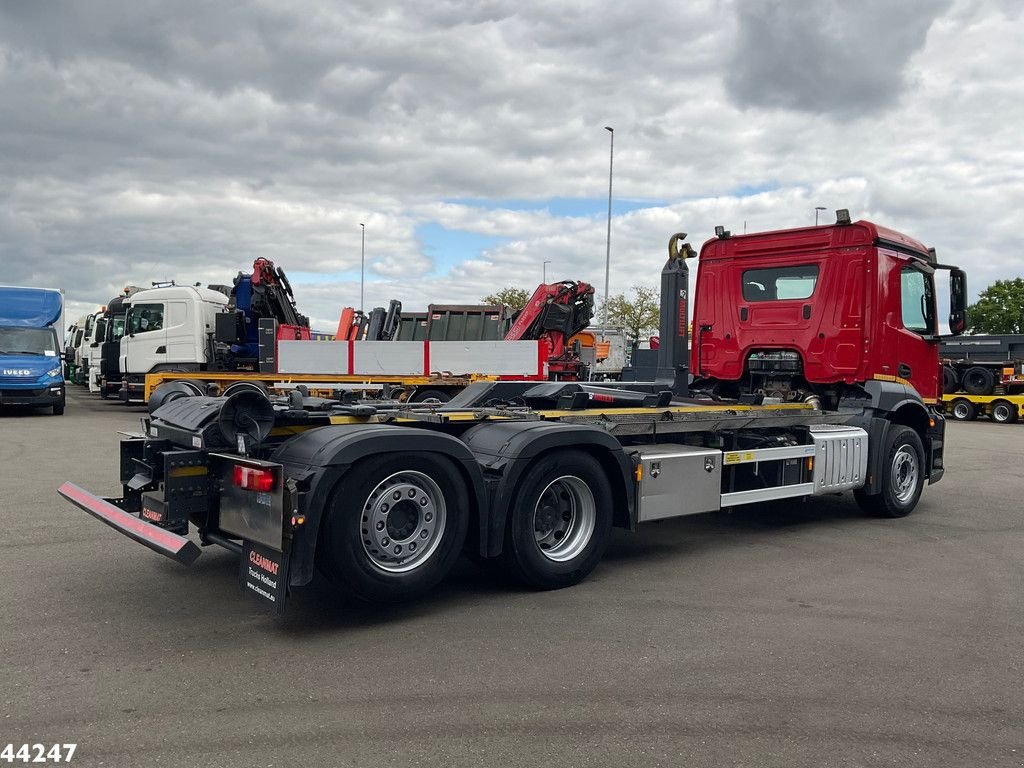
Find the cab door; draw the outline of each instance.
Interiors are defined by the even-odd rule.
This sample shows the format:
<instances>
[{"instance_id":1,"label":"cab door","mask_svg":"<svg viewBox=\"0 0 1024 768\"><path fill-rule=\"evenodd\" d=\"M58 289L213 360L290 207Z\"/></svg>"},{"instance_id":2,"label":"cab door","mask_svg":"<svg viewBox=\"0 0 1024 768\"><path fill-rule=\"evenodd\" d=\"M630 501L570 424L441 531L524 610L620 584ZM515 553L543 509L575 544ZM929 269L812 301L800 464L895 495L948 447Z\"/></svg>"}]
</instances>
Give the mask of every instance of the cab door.
<instances>
[{"instance_id":1,"label":"cab door","mask_svg":"<svg viewBox=\"0 0 1024 768\"><path fill-rule=\"evenodd\" d=\"M132 304L129 312L126 333L122 340L125 373L144 374L167 362L167 337L165 325L166 304L162 302Z\"/></svg>"},{"instance_id":2,"label":"cab door","mask_svg":"<svg viewBox=\"0 0 1024 768\"><path fill-rule=\"evenodd\" d=\"M934 270L920 260L899 255L895 257L895 263L891 272L892 290L889 294L898 299L898 310L891 314L895 320L896 349L895 376L909 382L924 400L936 400L939 396L940 377L937 343L935 339L937 333Z\"/></svg>"}]
</instances>

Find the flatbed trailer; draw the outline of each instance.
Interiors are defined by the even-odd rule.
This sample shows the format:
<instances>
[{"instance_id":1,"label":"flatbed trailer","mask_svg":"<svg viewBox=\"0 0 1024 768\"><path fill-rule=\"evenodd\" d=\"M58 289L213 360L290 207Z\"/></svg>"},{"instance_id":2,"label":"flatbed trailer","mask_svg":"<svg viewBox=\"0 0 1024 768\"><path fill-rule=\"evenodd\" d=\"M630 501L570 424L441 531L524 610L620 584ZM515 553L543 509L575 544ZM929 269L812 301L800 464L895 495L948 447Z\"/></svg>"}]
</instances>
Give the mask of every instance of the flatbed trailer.
<instances>
[{"instance_id":1,"label":"flatbed trailer","mask_svg":"<svg viewBox=\"0 0 1024 768\"><path fill-rule=\"evenodd\" d=\"M425 407L391 404L348 405L295 393L284 399L244 391L227 398L188 397L169 402L144 421L144 431L121 441L122 497L103 500L68 482L58 490L64 498L155 551L189 565L206 545L220 545L241 554L241 587L281 613L290 590L308 584L317 569L344 592L369 601L404 600L423 593L443 578L463 549L536 589L561 588L581 581L601 560L612 526L634 530L646 522L780 499L801 499L853 490L864 509L895 518L913 510L925 485L943 476L943 419L896 384L871 382L871 399L830 413L810 404L750 404L679 399L654 387L627 390L599 385L521 382L481 382L470 385L449 404ZM928 414L924 423L899 424L892 414ZM187 536L191 526L198 530L198 543Z\"/></svg>"},{"instance_id":2,"label":"flatbed trailer","mask_svg":"<svg viewBox=\"0 0 1024 768\"><path fill-rule=\"evenodd\" d=\"M958 421L972 421L982 416L986 416L997 423L1014 423L1018 421L1019 415L1024 409L1024 395L1014 394L974 395L962 392L943 395L944 410L951 418Z\"/></svg>"}]
</instances>

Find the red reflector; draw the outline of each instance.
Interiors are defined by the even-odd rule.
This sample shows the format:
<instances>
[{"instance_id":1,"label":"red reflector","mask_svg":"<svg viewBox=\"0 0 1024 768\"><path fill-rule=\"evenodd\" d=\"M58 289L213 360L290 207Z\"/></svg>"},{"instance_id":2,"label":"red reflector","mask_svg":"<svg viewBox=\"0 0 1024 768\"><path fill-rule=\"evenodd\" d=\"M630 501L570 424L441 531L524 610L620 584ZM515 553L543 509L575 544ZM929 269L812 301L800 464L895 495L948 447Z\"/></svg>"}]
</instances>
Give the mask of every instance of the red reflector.
<instances>
[{"instance_id":1,"label":"red reflector","mask_svg":"<svg viewBox=\"0 0 1024 768\"><path fill-rule=\"evenodd\" d=\"M594 401L603 402L608 402L610 403L615 401L615 397L610 395L604 394L595 393L590 396Z\"/></svg>"},{"instance_id":2,"label":"red reflector","mask_svg":"<svg viewBox=\"0 0 1024 768\"><path fill-rule=\"evenodd\" d=\"M257 468L235 464L233 472L233 484L244 489L266 492L273 490L274 486L274 476L271 470Z\"/></svg>"}]
</instances>

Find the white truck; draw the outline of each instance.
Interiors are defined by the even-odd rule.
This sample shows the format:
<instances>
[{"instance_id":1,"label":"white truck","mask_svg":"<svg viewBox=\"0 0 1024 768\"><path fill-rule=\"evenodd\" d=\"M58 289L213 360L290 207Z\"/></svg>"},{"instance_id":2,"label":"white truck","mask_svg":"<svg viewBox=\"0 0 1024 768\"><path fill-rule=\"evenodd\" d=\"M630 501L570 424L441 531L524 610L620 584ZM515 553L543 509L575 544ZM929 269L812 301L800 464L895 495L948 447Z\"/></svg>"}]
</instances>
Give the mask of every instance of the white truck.
<instances>
[{"instance_id":1,"label":"white truck","mask_svg":"<svg viewBox=\"0 0 1024 768\"><path fill-rule=\"evenodd\" d=\"M82 332L80 337L76 336L76 343L74 355L75 367L74 383L81 385L88 385L90 372L90 346L94 339L97 320L102 317L103 311L99 310L88 314L79 321L79 327Z\"/></svg>"},{"instance_id":2,"label":"white truck","mask_svg":"<svg viewBox=\"0 0 1024 768\"><path fill-rule=\"evenodd\" d=\"M146 374L162 371L196 371L205 369L208 362L208 338L215 328L217 313L226 311L229 299L224 293L204 287L171 285L139 291L130 297L124 334L120 342L120 368L125 383L121 390L121 400L142 400Z\"/></svg>"}]
</instances>

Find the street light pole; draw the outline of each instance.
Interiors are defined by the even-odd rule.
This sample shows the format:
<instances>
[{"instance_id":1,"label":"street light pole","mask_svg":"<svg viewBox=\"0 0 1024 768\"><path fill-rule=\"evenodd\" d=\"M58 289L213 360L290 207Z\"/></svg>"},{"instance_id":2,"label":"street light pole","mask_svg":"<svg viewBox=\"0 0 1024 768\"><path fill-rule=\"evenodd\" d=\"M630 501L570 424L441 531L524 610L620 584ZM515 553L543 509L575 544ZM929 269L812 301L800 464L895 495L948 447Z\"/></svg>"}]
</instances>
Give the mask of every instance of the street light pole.
<instances>
[{"instance_id":1,"label":"street light pole","mask_svg":"<svg viewBox=\"0 0 1024 768\"><path fill-rule=\"evenodd\" d=\"M614 146L614 128L606 125L605 128L610 134L608 206L606 245L606 265L604 293L602 331L602 341L607 330L608 320L609 279L610 271L610 242L612 207L612 190L613 168Z\"/></svg>"},{"instance_id":2,"label":"street light pole","mask_svg":"<svg viewBox=\"0 0 1024 768\"><path fill-rule=\"evenodd\" d=\"M543 273L543 278L542 282L546 285L547 284L546 273L546 265L553 262L550 260L545 260L542 265Z\"/></svg>"},{"instance_id":3,"label":"street light pole","mask_svg":"<svg viewBox=\"0 0 1024 768\"><path fill-rule=\"evenodd\" d=\"M361 232L361 268L360 291L360 312L363 312L364 308L364 296L365 274L365 224L360 222Z\"/></svg>"},{"instance_id":4,"label":"street light pole","mask_svg":"<svg viewBox=\"0 0 1024 768\"><path fill-rule=\"evenodd\" d=\"M818 226L818 222L819 212L827 209L823 206L816 206L814 210L815 210L815 226Z\"/></svg>"}]
</instances>

